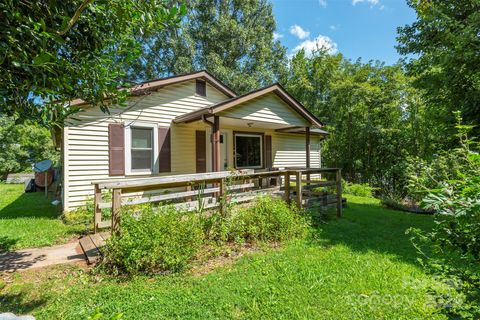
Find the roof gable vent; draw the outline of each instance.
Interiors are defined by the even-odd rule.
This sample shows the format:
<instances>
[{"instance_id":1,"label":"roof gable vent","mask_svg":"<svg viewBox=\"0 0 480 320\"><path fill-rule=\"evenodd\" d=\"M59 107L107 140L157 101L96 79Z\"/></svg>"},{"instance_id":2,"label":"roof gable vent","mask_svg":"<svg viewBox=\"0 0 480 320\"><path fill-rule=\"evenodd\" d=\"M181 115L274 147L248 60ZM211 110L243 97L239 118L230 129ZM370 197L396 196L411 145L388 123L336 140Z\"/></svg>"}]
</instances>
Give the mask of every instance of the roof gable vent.
<instances>
[{"instance_id":1,"label":"roof gable vent","mask_svg":"<svg viewBox=\"0 0 480 320\"><path fill-rule=\"evenodd\" d=\"M206 96L206 81L197 79L196 82L196 94L200 96Z\"/></svg>"}]
</instances>

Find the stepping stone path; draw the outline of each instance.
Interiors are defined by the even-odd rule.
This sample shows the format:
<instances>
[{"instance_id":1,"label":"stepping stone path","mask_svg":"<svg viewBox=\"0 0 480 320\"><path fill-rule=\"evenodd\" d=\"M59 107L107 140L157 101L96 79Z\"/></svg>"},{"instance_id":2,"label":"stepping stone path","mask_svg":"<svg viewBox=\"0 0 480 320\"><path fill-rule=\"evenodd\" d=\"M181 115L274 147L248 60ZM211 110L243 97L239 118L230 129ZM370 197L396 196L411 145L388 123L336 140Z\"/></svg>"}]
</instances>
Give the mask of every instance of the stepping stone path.
<instances>
[{"instance_id":1,"label":"stepping stone path","mask_svg":"<svg viewBox=\"0 0 480 320\"><path fill-rule=\"evenodd\" d=\"M16 316L15 314L11 313L0 313L0 320L35 320L35 317L34 317L30 315L26 315Z\"/></svg>"},{"instance_id":2,"label":"stepping stone path","mask_svg":"<svg viewBox=\"0 0 480 320\"><path fill-rule=\"evenodd\" d=\"M0 272L12 272L58 264L85 261L85 257L77 241L66 244L49 247L27 249L0 253ZM2 320L1 315L0 316L0 320Z\"/></svg>"}]
</instances>

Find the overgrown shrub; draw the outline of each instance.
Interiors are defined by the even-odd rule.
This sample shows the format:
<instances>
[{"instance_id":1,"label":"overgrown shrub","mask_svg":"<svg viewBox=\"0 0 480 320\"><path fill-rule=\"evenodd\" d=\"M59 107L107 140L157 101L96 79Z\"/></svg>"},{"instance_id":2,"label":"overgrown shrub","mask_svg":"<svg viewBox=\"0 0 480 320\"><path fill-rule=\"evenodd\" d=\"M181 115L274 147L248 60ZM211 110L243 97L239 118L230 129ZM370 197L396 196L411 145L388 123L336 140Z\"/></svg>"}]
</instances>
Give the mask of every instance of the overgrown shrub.
<instances>
[{"instance_id":1,"label":"overgrown shrub","mask_svg":"<svg viewBox=\"0 0 480 320\"><path fill-rule=\"evenodd\" d=\"M94 203L93 199L88 199L86 203L82 206L70 211L64 213L61 217L63 221L67 224L74 225L82 224L86 225L88 224L92 224L94 219ZM112 209L108 208L101 209L102 213L102 220L108 220L111 216L111 210ZM111 192L106 192L102 194L102 200L106 202L111 201L112 196Z\"/></svg>"},{"instance_id":2,"label":"overgrown shrub","mask_svg":"<svg viewBox=\"0 0 480 320\"><path fill-rule=\"evenodd\" d=\"M342 189L343 193L357 196L366 197L373 197L373 192L377 189L373 187L372 187L367 183L362 184L358 184L349 182L343 180L342 183Z\"/></svg>"},{"instance_id":3,"label":"overgrown shrub","mask_svg":"<svg viewBox=\"0 0 480 320\"><path fill-rule=\"evenodd\" d=\"M69 211L64 213L61 217L63 221L67 224L73 225L80 224L88 224L93 223L93 217L94 213L93 206L93 202L89 203L87 203L87 204L74 210Z\"/></svg>"},{"instance_id":4,"label":"overgrown shrub","mask_svg":"<svg viewBox=\"0 0 480 320\"><path fill-rule=\"evenodd\" d=\"M103 264L111 271L130 274L143 273L151 274L168 271L175 272L182 271L196 255L201 248L203 237L202 229L198 215L189 213L179 212L172 207L164 207L156 209L150 205L123 210L121 214L121 232L117 235L113 235L107 242Z\"/></svg>"},{"instance_id":5,"label":"overgrown shrub","mask_svg":"<svg viewBox=\"0 0 480 320\"><path fill-rule=\"evenodd\" d=\"M416 229L409 230L414 244L421 254L425 266L428 270L442 278L463 295L464 299L461 303L455 303L442 296L442 300L446 302L439 305L449 318L474 319L480 318L480 156L478 152L479 146L466 139L466 133L460 135L461 148L452 151L458 158L455 162L459 165L449 174L450 178L441 181L434 178L427 173L435 171L430 168L425 169L427 179L420 179L416 176L413 181L422 187L420 191L428 190L429 192L424 199L425 208L435 210L435 224L432 230L427 232ZM429 185L421 185L426 181L435 183L437 188L429 189ZM440 163L447 163L443 158ZM459 129L466 129L463 125ZM450 155L444 156L451 159Z\"/></svg>"},{"instance_id":6,"label":"overgrown shrub","mask_svg":"<svg viewBox=\"0 0 480 320\"><path fill-rule=\"evenodd\" d=\"M194 212L179 212L173 207L156 207L150 204L148 205L126 208L121 213L121 225L120 232L109 239L103 249L104 253L102 268L110 273L134 275L140 273L152 274L162 272L177 272L183 270L195 257L208 256L215 256L215 249L221 249L232 243L279 242L305 236L309 226L308 220L295 205L289 206L281 199L268 196L263 196L256 199L252 204L245 206L230 206L221 213L217 210Z\"/></svg>"},{"instance_id":7,"label":"overgrown shrub","mask_svg":"<svg viewBox=\"0 0 480 320\"><path fill-rule=\"evenodd\" d=\"M257 198L251 206L247 207L239 207L233 212L229 222L229 226L228 237L230 241L241 242L255 242L259 241L266 242L279 242L295 238L304 236L308 229L308 224L307 220L293 204L289 206L281 199L268 196L262 196Z\"/></svg>"}]
</instances>

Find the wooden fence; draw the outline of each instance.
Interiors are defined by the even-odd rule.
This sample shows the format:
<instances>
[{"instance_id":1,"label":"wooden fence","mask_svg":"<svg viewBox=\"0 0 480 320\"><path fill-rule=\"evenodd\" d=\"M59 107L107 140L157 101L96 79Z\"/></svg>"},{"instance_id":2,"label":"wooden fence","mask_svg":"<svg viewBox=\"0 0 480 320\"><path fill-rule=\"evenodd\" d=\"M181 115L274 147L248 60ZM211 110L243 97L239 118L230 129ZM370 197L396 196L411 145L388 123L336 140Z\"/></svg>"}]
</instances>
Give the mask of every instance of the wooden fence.
<instances>
[{"instance_id":1,"label":"wooden fence","mask_svg":"<svg viewBox=\"0 0 480 320\"><path fill-rule=\"evenodd\" d=\"M111 227L113 232L119 229L121 206L149 203L167 203L183 210L195 210L201 208L205 209L218 207L220 211L225 210L226 203L240 203L250 201L260 194L270 194L282 197L289 203L293 200L300 207L316 204L321 208L336 207L338 216L342 216L342 201L341 170L337 168L307 169L294 168L282 170L262 172L256 172L249 170L228 171L165 176L146 178L99 181L91 182L94 186L94 224L95 232L102 228ZM102 220L102 211L106 208L111 208L111 220ZM111 200L105 200L107 194L111 196ZM321 190L317 188L328 188L332 191ZM107 190L112 192L101 192Z\"/></svg>"}]
</instances>

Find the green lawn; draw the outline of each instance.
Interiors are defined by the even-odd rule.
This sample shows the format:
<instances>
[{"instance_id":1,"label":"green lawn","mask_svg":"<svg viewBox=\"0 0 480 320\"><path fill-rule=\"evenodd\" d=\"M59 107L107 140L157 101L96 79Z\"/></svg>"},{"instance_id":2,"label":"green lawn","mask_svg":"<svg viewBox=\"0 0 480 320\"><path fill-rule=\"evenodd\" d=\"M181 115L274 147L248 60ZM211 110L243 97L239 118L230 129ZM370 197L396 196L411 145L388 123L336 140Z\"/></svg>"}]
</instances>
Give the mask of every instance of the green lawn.
<instances>
[{"instance_id":1,"label":"green lawn","mask_svg":"<svg viewBox=\"0 0 480 320\"><path fill-rule=\"evenodd\" d=\"M72 237L73 233L80 231L85 228L77 225L76 227L65 225L58 217L57 208L49 203L51 202L45 198L43 192L29 193L23 193L24 186L19 184L0 184L0 251L22 248L45 246L63 242Z\"/></svg>"},{"instance_id":2,"label":"green lawn","mask_svg":"<svg viewBox=\"0 0 480 320\"><path fill-rule=\"evenodd\" d=\"M250 319L266 318L293 319L442 319L440 315L434 314L427 291L429 285L440 285L425 274L416 262L416 255L404 231L411 226L427 228L431 225L431 217L383 209L376 200L349 196L350 207L344 211L343 219L334 219L316 230L316 239L312 241L303 241L286 245L280 249L271 249L247 255L235 262L221 266L206 274L198 275L190 273L149 278L140 276L125 282L95 277L76 266L64 266L38 272L26 272L13 276L12 282L4 282L0 310L8 310L20 313L32 313L40 319L62 318L71 319L84 318L98 306L107 315L122 311L127 319L194 318L203 319L235 318Z\"/></svg>"}]
</instances>

